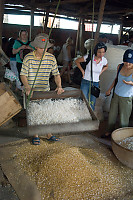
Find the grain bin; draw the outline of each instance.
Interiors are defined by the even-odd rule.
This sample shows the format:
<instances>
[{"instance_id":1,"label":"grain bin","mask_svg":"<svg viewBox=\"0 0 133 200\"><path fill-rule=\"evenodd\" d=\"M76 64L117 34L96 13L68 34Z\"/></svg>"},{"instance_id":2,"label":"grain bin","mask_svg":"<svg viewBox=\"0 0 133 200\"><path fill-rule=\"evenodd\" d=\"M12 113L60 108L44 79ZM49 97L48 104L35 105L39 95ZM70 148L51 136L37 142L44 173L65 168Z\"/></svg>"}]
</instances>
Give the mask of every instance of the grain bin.
<instances>
[{"instance_id":1,"label":"grain bin","mask_svg":"<svg viewBox=\"0 0 133 200\"><path fill-rule=\"evenodd\" d=\"M133 127L128 127L124 128L121 128L114 131L111 136L112 140L112 149L114 153L120 162L121 162L125 165L131 168L132 170L133 168L133 141L129 143L127 143L127 139L128 141L132 141L128 139L133 139ZM123 144L122 144L124 140L126 141L124 146ZM130 147L129 145L130 143Z\"/></svg>"},{"instance_id":2,"label":"grain bin","mask_svg":"<svg viewBox=\"0 0 133 200\"><path fill-rule=\"evenodd\" d=\"M69 98L74 99L81 99L85 104L86 110L90 113L91 119L86 119L80 120L77 122L71 121L64 123L57 122L55 123L47 124L31 125L29 122L29 112L30 112L28 107L26 112L27 114L28 133L31 137L32 136L36 134L41 135L45 135L49 133L55 134L62 133L68 133L72 132L77 133L75 132L93 131L98 129L99 127L99 122L96 117L90 106L89 107L88 103L81 90L77 89L75 90L68 90L61 94L62 95L56 95L58 94L54 91L44 92L34 92L33 96L29 103L31 103L37 100L37 101L42 99L43 100L45 99L46 101L50 99L53 100L64 100ZM34 116L34 111L33 114Z\"/></svg>"}]
</instances>

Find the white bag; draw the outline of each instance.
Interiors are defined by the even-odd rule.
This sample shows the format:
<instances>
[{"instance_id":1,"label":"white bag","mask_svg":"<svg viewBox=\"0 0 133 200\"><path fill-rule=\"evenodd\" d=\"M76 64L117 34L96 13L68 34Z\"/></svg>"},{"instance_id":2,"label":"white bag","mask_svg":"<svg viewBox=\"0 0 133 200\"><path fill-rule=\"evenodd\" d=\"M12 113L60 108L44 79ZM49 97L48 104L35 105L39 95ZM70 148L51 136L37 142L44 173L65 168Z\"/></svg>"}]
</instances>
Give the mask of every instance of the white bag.
<instances>
[{"instance_id":1,"label":"white bag","mask_svg":"<svg viewBox=\"0 0 133 200\"><path fill-rule=\"evenodd\" d=\"M10 80L11 81L16 81L14 80L19 81L19 79L15 74L15 73L10 70L11 69L6 68L4 78L6 78Z\"/></svg>"}]
</instances>

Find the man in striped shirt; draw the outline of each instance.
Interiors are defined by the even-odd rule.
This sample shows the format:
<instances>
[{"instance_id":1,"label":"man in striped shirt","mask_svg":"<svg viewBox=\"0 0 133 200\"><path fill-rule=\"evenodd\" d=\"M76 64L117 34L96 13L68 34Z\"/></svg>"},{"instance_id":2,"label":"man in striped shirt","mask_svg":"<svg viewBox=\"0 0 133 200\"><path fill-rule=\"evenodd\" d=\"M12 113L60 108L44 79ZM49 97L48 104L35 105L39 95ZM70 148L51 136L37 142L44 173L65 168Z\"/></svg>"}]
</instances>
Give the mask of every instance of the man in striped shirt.
<instances>
[{"instance_id":1,"label":"man in striped shirt","mask_svg":"<svg viewBox=\"0 0 133 200\"><path fill-rule=\"evenodd\" d=\"M34 84L33 90L36 91L49 91L50 89L49 80L51 72L53 76L54 75L56 86L57 84L56 92L57 90L57 94L60 94L64 92L63 88L62 90L61 82L60 73L59 74L57 63L55 58L54 55L50 54L51 53L46 52L48 48L52 46L53 45L49 43L48 39L48 35L44 34L40 34L36 36L33 42L31 42L31 44L34 48L35 46L35 51L32 52L26 55L23 61L22 67L20 75L21 76L21 80L24 86L26 91L26 95L29 95L33 84L33 82ZM40 144L40 140L38 136L39 135L35 135L33 139L33 144ZM59 140L58 139L50 134L48 135L48 139L55 141ZM43 56L43 52L46 44L47 41L47 43L47 47ZM37 76L37 78L36 75L37 71L40 63L41 60L41 63ZM34 81L34 80L36 76L36 79L35 84Z\"/></svg>"},{"instance_id":2,"label":"man in striped shirt","mask_svg":"<svg viewBox=\"0 0 133 200\"><path fill-rule=\"evenodd\" d=\"M31 44L34 48L35 46L35 51L32 52L26 55L23 61L22 67L20 75L21 75L21 79L23 83L26 90L26 94L29 95L30 91L34 81L41 58L42 60L40 68L34 85L34 91L48 91L50 90L49 81L50 74L52 71L52 76L53 74L55 78L55 82L57 86L56 91L57 89L57 94L60 94L65 91L62 88L61 83L60 72L59 74L57 63L55 58L54 55L50 54L51 53L46 52L47 49L46 48L45 53L43 57L43 58L42 57L45 45L48 38L48 37L45 33L44 36L42 34L37 36L36 37L32 43L31 41ZM47 44L47 48L48 48L52 46L53 45L48 42Z\"/></svg>"}]
</instances>

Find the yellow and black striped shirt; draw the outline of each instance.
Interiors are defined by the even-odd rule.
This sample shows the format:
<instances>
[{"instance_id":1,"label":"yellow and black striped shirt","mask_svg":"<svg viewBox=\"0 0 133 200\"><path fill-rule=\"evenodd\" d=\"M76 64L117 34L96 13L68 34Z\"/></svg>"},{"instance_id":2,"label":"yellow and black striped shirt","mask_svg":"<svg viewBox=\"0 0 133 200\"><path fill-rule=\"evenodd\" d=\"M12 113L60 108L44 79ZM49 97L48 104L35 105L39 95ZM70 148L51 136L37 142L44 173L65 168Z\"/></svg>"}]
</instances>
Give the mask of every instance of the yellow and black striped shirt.
<instances>
[{"instance_id":1,"label":"yellow and black striped shirt","mask_svg":"<svg viewBox=\"0 0 133 200\"><path fill-rule=\"evenodd\" d=\"M49 54L51 53L46 52L42 60L40 68L34 85L34 91L48 91L50 90L49 81L50 74L51 72L54 76L59 74L59 72L56 60L54 56L55 55ZM27 77L29 85L32 87L37 71L38 68L40 63L40 59L38 59L35 55L35 51L32 52L26 55L23 61L22 67L20 75L23 75Z\"/></svg>"}]
</instances>

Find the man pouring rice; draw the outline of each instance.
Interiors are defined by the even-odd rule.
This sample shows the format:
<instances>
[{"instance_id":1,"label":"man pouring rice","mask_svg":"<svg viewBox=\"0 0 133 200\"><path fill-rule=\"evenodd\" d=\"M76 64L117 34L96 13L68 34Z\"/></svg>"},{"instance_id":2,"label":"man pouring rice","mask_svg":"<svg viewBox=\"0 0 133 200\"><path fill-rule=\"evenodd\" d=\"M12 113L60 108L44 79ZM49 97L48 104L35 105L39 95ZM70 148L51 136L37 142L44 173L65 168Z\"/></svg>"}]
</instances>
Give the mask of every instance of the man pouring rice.
<instances>
[{"instance_id":1,"label":"man pouring rice","mask_svg":"<svg viewBox=\"0 0 133 200\"><path fill-rule=\"evenodd\" d=\"M57 63L55 58L54 55L50 54L51 53L46 52L48 48L49 48L53 45L48 41L48 35L46 34L40 34L36 36L33 42L31 42L31 44L34 48L35 46L35 51L32 52L26 55L23 61L22 67L20 75L21 75L21 79L24 86L25 87L26 95L29 95L38 69L41 60L41 62L40 68L34 85L34 91L49 91L50 89L49 81L50 75L51 72L53 76L54 74L55 81L57 88L56 87L57 94L60 94L64 92L63 88L62 90L61 82L60 73L59 74ZM32 141L33 144L36 145L40 144L40 140L38 136L39 135L35 135ZM48 134L47 139L50 141L58 141L59 139L54 136L53 136L50 134ZM42 56L47 41L47 46L43 57L42 59Z\"/></svg>"}]
</instances>

